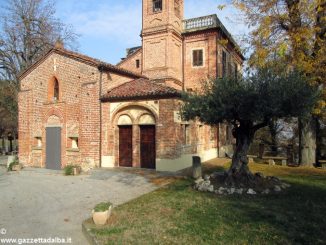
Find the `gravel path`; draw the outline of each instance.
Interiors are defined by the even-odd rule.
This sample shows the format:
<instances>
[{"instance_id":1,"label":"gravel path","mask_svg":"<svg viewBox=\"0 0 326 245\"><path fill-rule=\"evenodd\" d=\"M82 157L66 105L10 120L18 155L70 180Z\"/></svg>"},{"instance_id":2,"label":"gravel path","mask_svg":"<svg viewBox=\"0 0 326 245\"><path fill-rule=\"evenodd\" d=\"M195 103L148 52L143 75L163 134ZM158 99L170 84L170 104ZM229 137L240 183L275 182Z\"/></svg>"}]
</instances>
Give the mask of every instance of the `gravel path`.
<instances>
[{"instance_id":1,"label":"gravel path","mask_svg":"<svg viewBox=\"0 0 326 245\"><path fill-rule=\"evenodd\" d=\"M4 167L0 167L0 232L2 228L6 229L6 235L0 234L0 239L5 237L12 238L46 238L51 237L68 238L72 238L72 244L88 244L81 231L81 224L83 220L90 217L90 213L95 204L104 201L110 201L115 205L119 205L156 189L157 187L149 182L147 178L143 176L123 171L97 170L93 171L90 175L70 176L64 176L59 172L42 169L25 169L20 172L13 172L7 173Z\"/></svg>"}]
</instances>

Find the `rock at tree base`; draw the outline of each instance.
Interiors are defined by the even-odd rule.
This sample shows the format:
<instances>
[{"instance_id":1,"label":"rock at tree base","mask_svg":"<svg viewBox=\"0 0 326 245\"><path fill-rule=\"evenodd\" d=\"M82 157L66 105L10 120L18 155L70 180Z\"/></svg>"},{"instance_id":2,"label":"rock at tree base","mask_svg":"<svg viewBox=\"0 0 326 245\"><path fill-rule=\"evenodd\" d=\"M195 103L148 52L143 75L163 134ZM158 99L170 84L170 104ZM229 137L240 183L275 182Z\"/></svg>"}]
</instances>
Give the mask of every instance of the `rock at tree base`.
<instances>
[{"instance_id":1,"label":"rock at tree base","mask_svg":"<svg viewBox=\"0 0 326 245\"><path fill-rule=\"evenodd\" d=\"M277 185L274 187L274 191L276 192L280 192L281 191L281 187Z\"/></svg>"},{"instance_id":2,"label":"rock at tree base","mask_svg":"<svg viewBox=\"0 0 326 245\"><path fill-rule=\"evenodd\" d=\"M267 189L263 191L263 192L261 193L266 195L270 193L270 191L271 190Z\"/></svg>"},{"instance_id":3,"label":"rock at tree base","mask_svg":"<svg viewBox=\"0 0 326 245\"><path fill-rule=\"evenodd\" d=\"M247 194L253 195L257 194L253 189L249 188L247 192Z\"/></svg>"},{"instance_id":4,"label":"rock at tree base","mask_svg":"<svg viewBox=\"0 0 326 245\"><path fill-rule=\"evenodd\" d=\"M237 179L231 184L225 181L229 176L224 172L215 172L210 175L205 175L204 178L200 178L195 181L194 188L199 191L215 193L219 195L232 195L236 194L243 195L241 194L254 195L259 195L257 194L265 195L273 193L278 193L290 187L290 185L281 181L279 178L271 176L266 177L261 173L252 174L250 181L244 182L240 181L243 179Z\"/></svg>"}]
</instances>

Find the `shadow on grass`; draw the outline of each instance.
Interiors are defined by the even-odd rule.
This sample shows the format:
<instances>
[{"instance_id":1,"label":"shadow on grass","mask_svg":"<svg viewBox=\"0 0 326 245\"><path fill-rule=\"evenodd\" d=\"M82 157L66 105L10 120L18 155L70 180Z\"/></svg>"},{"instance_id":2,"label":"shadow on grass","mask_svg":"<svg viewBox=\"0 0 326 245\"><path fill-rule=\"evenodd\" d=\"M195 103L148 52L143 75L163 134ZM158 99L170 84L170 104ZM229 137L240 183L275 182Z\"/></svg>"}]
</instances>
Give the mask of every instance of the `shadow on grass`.
<instances>
[{"instance_id":1,"label":"shadow on grass","mask_svg":"<svg viewBox=\"0 0 326 245\"><path fill-rule=\"evenodd\" d=\"M326 235L325 231L326 223L326 185L318 182L326 180L317 180L306 178L305 182L301 179L297 180L288 181L292 186L289 190L281 194L277 194L265 196L223 196L218 199L218 202L208 202L204 211L199 207L192 207L187 212L187 219L191 220L192 229L201 232L201 236L209 243L215 238L226 243L240 243L247 242L253 244L326 244ZM217 209L212 206L216 205Z\"/></svg>"},{"instance_id":2,"label":"shadow on grass","mask_svg":"<svg viewBox=\"0 0 326 245\"><path fill-rule=\"evenodd\" d=\"M210 193L198 192L192 189L193 179L182 179L123 205L115 209L115 218L110 225L97 233L98 238L106 242L102 244L119 243L132 244L136 241L141 244L260 244L326 244L326 235L324 231L326 226L326 176L324 172L308 169L294 169L283 167L272 167L264 165L252 165L253 172L261 171L266 175L278 176L291 185L289 189L279 194L250 196L246 195L217 195ZM228 166L204 166L204 172L224 171Z\"/></svg>"}]
</instances>

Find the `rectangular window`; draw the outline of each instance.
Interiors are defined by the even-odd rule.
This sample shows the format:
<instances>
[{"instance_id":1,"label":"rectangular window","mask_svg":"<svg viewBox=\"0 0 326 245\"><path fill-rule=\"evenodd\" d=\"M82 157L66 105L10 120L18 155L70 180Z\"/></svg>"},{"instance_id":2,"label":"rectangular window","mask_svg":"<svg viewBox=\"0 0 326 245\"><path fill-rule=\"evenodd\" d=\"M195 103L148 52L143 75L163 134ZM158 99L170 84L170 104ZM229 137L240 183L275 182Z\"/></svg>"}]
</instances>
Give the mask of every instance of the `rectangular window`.
<instances>
[{"instance_id":1,"label":"rectangular window","mask_svg":"<svg viewBox=\"0 0 326 245\"><path fill-rule=\"evenodd\" d=\"M185 125L185 145L189 145L190 143L190 125Z\"/></svg>"},{"instance_id":2,"label":"rectangular window","mask_svg":"<svg viewBox=\"0 0 326 245\"><path fill-rule=\"evenodd\" d=\"M222 77L225 77L226 76L226 72L227 66L226 68L227 62L227 58L226 53L224 50L222 53Z\"/></svg>"},{"instance_id":3,"label":"rectangular window","mask_svg":"<svg viewBox=\"0 0 326 245\"><path fill-rule=\"evenodd\" d=\"M238 64L234 63L234 77L237 78L238 78L238 70L237 65Z\"/></svg>"},{"instance_id":4,"label":"rectangular window","mask_svg":"<svg viewBox=\"0 0 326 245\"><path fill-rule=\"evenodd\" d=\"M231 62L228 62L228 76L231 77L232 77L233 73L232 75L233 71Z\"/></svg>"},{"instance_id":5,"label":"rectangular window","mask_svg":"<svg viewBox=\"0 0 326 245\"><path fill-rule=\"evenodd\" d=\"M203 142L203 140L204 132L203 134L204 129L203 125L199 125L198 128L198 142L201 143Z\"/></svg>"},{"instance_id":6,"label":"rectangular window","mask_svg":"<svg viewBox=\"0 0 326 245\"><path fill-rule=\"evenodd\" d=\"M72 148L74 149L78 149L78 138L72 138Z\"/></svg>"},{"instance_id":7,"label":"rectangular window","mask_svg":"<svg viewBox=\"0 0 326 245\"><path fill-rule=\"evenodd\" d=\"M153 10L154 14L156 12L161 12L162 10L162 0L153 0Z\"/></svg>"},{"instance_id":8,"label":"rectangular window","mask_svg":"<svg viewBox=\"0 0 326 245\"><path fill-rule=\"evenodd\" d=\"M140 66L140 60L138 58L136 61L136 68L139 68Z\"/></svg>"},{"instance_id":9,"label":"rectangular window","mask_svg":"<svg viewBox=\"0 0 326 245\"><path fill-rule=\"evenodd\" d=\"M193 50L192 57L193 55L192 59L193 57L193 66L196 67L202 66L204 65L203 58L203 49L199 49L197 50Z\"/></svg>"},{"instance_id":10,"label":"rectangular window","mask_svg":"<svg viewBox=\"0 0 326 245\"><path fill-rule=\"evenodd\" d=\"M216 127L212 127L211 125L210 130L210 141L214 141L215 140L217 136L217 132Z\"/></svg>"},{"instance_id":11,"label":"rectangular window","mask_svg":"<svg viewBox=\"0 0 326 245\"><path fill-rule=\"evenodd\" d=\"M36 146L37 148L41 148L42 146L42 138L38 136L39 137L35 137L36 142Z\"/></svg>"}]
</instances>

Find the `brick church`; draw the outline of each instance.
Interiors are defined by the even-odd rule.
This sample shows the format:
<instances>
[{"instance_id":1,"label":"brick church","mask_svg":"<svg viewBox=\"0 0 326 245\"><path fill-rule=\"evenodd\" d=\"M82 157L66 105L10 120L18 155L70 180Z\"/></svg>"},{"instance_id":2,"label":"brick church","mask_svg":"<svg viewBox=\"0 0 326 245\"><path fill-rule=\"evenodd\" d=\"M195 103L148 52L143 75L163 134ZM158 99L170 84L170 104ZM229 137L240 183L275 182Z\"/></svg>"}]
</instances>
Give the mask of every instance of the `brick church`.
<instances>
[{"instance_id":1,"label":"brick church","mask_svg":"<svg viewBox=\"0 0 326 245\"><path fill-rule=\"evenodd\" d=\"M226 125L222 124L216 127L210 127L197 122L182 121L179 113L182 103L181 92L199 89L204 79L227 76L237 76L241 71L241 67L244 59L236 43L216 15L207 16L191 19L184 19L184 0L143 0L142 47L127 49L127 56L116 66L65 49L62 44L58 43L20 75L19 112L19 159L24 165L54 169L60 169L69 164L80 165L84 168L99 167L137 167L155 169L159 171L177 171L190 166L192 155L200 155L203 161L222 156L232 149L231 129Z\"/></svg>"}]
</instances>

